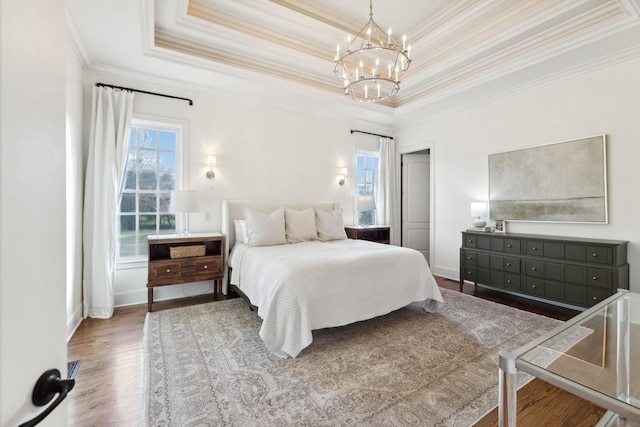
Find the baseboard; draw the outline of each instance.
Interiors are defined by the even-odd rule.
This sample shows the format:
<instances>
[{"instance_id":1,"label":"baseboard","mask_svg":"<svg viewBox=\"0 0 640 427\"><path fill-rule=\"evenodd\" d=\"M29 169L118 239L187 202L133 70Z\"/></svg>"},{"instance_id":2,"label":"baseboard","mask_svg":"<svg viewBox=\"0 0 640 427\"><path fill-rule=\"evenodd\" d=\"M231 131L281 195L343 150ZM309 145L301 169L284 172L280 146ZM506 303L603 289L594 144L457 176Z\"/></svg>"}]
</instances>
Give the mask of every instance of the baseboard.
<instances>
[{"instance_id":1,"label":"baseboard","mask_svg":"<svg viewBox=\"0 0 640 427\"><path fill-rule=\"evenodd\" d=\"M72 338L75 332L80 325L83 319L83 315L82 302L75 307L70 316L67 317L67 343Z\"/></svg>"},{"instance_id":2,"label":"baseboard","mask_svg":"<svg viewBox=\"0 0 640 427\"><path fill-rule=\"evenodd\" d=\"M436 266L431 267L431 269L433 275L456 281L459 281L459 271L448 268Z\"/></svg>"},{"instance_id":3,"label":"baseboard","mask_svg":"<svg viewBox=\"0 0 640 427\"><path fill-rule=\"evenodd\" d=\"M173 285L158 287L154 288L154 301L161 301L203 295L214 293L213 281L200 282L177 285ZM125 291L119 291L114 294L114 307L120 307L143 304L147 304L147 288Z\"/></svg>"}]
</instances>

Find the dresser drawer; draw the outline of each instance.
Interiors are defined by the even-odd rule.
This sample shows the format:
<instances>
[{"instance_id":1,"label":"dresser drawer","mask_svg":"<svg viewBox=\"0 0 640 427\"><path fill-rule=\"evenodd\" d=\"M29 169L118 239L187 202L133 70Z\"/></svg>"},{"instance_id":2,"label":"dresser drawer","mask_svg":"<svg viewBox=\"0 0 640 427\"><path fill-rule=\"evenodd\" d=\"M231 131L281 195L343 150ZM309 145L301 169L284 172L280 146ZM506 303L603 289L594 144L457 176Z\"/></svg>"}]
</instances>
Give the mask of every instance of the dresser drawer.
<instances>
[{"instance_id":1,"label":"dresser drawer","mask_svg":"<svg viewBox=\"0 0 640 427\"><path fill-rule=\"evenodd\" d=\"M605 299L612 295L612 293L608 291L599 289L587 288L587 305L592 306Z\"/></svg>"},{"instance_id":2,"label":"dresser drawer","mask_svg":"<svg viewBox=\"0 0 640 427\"><path fill-rule=\"evenodd\" d=\"M520 291L521 289L521 279L519 275L510 274L506 273L504 276L504 280L503 284L504 288L515 291Z\"/></svg>"},{"instance_id":3,"label":"dresser drawer","mask_svg":"<svg viewBox=\"0 0 640 427\"><path fill-rule=\"evenodd\" d=\"M592 246L586 246L587 258L587 262L610 265L613 263L613 252L610 247Z\"/></svg>"},{"instance_id":4,"label":"dresser drawer","mask_svg":"<svg viewBox=\"0 0 640 427\"><path fill-rule=\"evenodd\" d=\"M529 278L524 278L524 284L523 291L528 294L539 296L544 296L544 283L542 280Z\"/></svg>"},{"instance_id":5,"label":"dresser drawer","mask_svg":"<svg viewBox=\"0 0 640 427\"><path fill-rule=\"evenodd\" d=\"M528 276L537 277L544 277L544 263L539 261L529 260L531 259L524 259L524 274Z\"/></svg>"},{"instance_id":6,"label":"dresser drawer","mask_svg":"<svg viewBox=\"0 0 640 427\"><path fill-rule=\"evenodd\" d=\"M525 254L533 256L538 256L542 257L543 255L543 243L539 241L530 241L526 240L528 241L524 241Z\"/></svg>"},{"instance_id":7,"label":"dresser drawer","mask_svg":"<svg viewBox=\"0 0 640 427\"><path fill-rule=\"evenodd\" d=\"M464 250L463 253L464 261L465 265L476 265L477 263L477 252Z\"/></svg>"},{"instance_id":8,"label":"dresser drawer","mask_svg":"<svg viewBox=\"0 0 640 427\"><path fill-rule=\"evenodd\" d=\"M463 240L464 238L463 246L473 248L477 248L477 245L476 236L471 234L463 234Z\"/></svg>"},{"instance_id":9,"label":"dresser drawer","mask_svg":"<svg viewBox=\"0 0 640 427\"><path fill-rule=\"evenodd\" d=\"M504 270L507 272L516 273L520 273L520 260L519 258L509 257L504 257Z\"/></svg>"},{"instance_id":10,"label":"dresser drawer","mask_svg":"<svg viewBox=\"0 0 640 427\"><path fill-rule=\"evenodd\" d=\"M504 251L511 254L520 254L521 252L520 242L519 240L509 239L504 239Z\"/></svg>"},{"instance_id":11,"label":"dresser drawer","mask_svg":"<svg viewBox=\"0 0 640 427\"><path fill-rule=\"evenodd\" d=\"M587 285L610 289L612 288L612 272L608 270L601 269L589 268L587 271Z\"/></svg>"}]
</instances>

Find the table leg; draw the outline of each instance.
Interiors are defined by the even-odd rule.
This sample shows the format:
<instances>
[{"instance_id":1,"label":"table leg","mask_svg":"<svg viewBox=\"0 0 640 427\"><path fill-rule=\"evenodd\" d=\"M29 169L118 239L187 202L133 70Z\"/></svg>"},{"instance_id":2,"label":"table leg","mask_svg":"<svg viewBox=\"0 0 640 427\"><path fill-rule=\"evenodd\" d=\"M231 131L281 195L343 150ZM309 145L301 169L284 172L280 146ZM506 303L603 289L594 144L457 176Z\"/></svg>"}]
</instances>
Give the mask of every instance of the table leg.
<instances>
[{"instance_id":1,"label":"table leg","mask_svg":"<svg viewBox=\"0 0 640 427\"><path fill-rule=\"evenodd\" d=\"M148 312L152 312L153 296L153 287L148 287Z\"/></svg>"},{"instance_id":2,"label":"table leg","mask_svg":"<svg viewBox=\"0 0 640 427\"><path fill-rule=\"evenodd\" d=\"M516 375L515 359L509 358L500 353L499 358L499 382L498 423L499 427L515 427L517 422L517 398Z\"/></svg>"}]
</instances>

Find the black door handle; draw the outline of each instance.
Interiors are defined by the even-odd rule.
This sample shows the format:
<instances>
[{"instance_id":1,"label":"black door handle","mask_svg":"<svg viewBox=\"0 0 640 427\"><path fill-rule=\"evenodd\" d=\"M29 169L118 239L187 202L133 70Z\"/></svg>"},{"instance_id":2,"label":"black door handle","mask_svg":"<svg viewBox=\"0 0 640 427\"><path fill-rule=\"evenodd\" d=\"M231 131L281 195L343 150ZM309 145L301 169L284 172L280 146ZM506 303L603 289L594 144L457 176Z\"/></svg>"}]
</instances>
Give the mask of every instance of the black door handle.
<instances>
[{"instance_id":1,"label":"black door handle","mask_svg":"<svg viewBox=\"0 0 640 427\"><path fill-rule=\"evenodd\" d=\"M35 406L43 406L50 402L58 393L59 395L56 400L35 418L20 425L19 427L32 427L36 425L51 413L66 397L68 393L75 385L75 379L68 379L62 380L60 376L60 371L56 369L49 369L42 374L36 383L32 395L32 401Z\"/></svg>"}]
</instances>

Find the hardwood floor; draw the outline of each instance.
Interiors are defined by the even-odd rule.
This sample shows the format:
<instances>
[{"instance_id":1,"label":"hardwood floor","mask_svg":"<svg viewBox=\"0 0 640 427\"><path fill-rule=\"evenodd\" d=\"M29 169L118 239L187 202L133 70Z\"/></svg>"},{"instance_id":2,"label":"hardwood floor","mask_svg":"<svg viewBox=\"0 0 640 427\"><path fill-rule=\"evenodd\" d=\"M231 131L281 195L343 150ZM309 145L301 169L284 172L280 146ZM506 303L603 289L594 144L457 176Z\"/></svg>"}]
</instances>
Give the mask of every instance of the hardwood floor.
<instances>
[{"instance_id":1,"label":"hardwood floor","mask_svg":"<svg viewBox=\"0 0 640 427\"><path fill-rule=\"evenodd\" d=\"M68 413L69 425L77 427L94 426L141 426L144 405L143 392L143 355L142 346L144 321L146 316L146 304L117 308L111 320L88 319L84 320L68 344L68 360L83 359L76 378L76 385L68 397ZM518 392L518 426L560 426L585 427L595 425L605 411L539 380L535 379ZM478 297L565 321L574 316L577 312L466 284L462 292ZM210 301L211 295L180 300L154 303L154 310L158 310ZM477 423L475 427L497 426L497 411L494 410ZM441 287L458 291L458 282L438 278L438 283ZM223 300L229 297L220 296Z\"/></svg>"}]
</instances>

